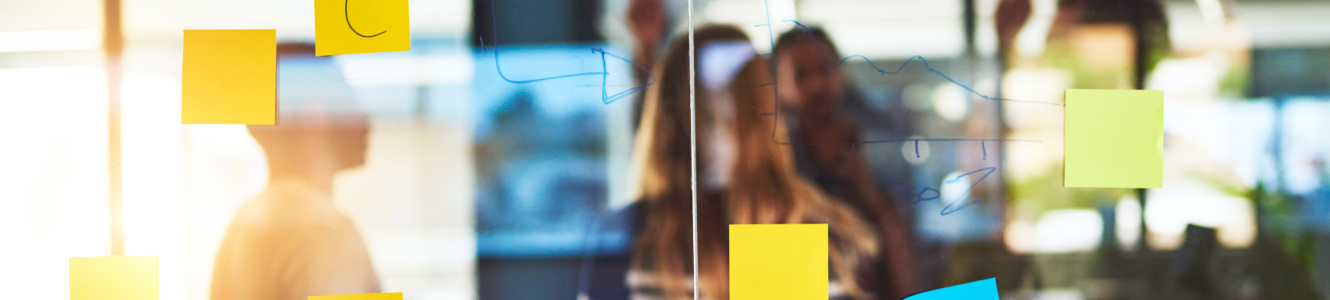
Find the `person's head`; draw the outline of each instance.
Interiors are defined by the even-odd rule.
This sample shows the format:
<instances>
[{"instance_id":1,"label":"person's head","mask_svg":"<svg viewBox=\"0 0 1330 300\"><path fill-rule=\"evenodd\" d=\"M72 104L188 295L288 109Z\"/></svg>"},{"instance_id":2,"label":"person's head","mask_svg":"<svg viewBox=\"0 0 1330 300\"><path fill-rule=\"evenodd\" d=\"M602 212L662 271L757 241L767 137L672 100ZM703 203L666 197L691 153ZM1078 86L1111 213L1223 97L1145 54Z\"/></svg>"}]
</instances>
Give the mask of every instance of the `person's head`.
<instances>
[{"instance_id":1,"label":"person's head","mask_svg":"<svg viewBox=\"0 0 1330 300\"><path fill-rule=\"evenodd\" d=\"M776 42L772 51L772 70L777 83L777 93L784 107L790 110L799 117L818 119L831 117L844 93L842 75L838 68L840 56L835 45L824 31L817 27L806 27L798 26L780 35Z\"/></svg>"},{"instance_id":2,"label":"person's head","mask_svg":"<svg viewBox=\"0 0 1330 300\"><path fill-rule=\"evenodd\" d=\"M690 105L690 86L702 86L700 75L690 80L689 67L689 43L686 35L680 35L673 39L661 59L653 69L660 81L648 89L636 139L637 159L643 174L640 198L655 198L676 192L686 192L691 180L692 136ZM748 37L739 29L732 26L710 25L697 28L694 33L694 43L699 46L715 43L742 41L747 43ZM710 96L699 90L696 94L696 133L698 137L708 136L712 129L713 113ZM699 155L707 152L710 144L707 140L699 138L697 146ZM701 155L698 159L698 165L705 165L707 158ZM686 190L675 191L682 187ZM695 65L702 63L695 60Z\"/></svg>"},{"instance_id":3,"label":"person's head","mask_svg":"<svg viewBox=\"0 0 1330 300\"><path fill-rule=\"evenodd\" d=\"M696 94L696 106L690 109L690 86L703 86L699 77L690 78L689 65L690 46L687 35L679 35L673 39L653 70L660 80L648 89L634 147L634 163L641 173L638 197L646 202L641 205L649 207L641 234L633 247L633 267L648 270L660 281L667 299L676 299L690 295L691 229L691 191L693 130L690 125L695 117L697 142L697 166L707 166L710 143L706 138L714 130L711 100L701 89ZM717 42L748 41L748 37L737 27L711 25L698 27L694 32L694 42L698 47ZM718 257L718 248L709 248L701 258ZM702 287L704 293L712 294L717 285L709 284ZM707 182L706 172L697 172L699 182ZM715 278L714 273L703 271L702 278ZM716 246L714 242L701 242L706 246ZM694 68L701 62L694 60Z\"/></svg>"},{"instance_id":4,"label":"person's head","mask_svg":"<svg viewBox=\"0 0 1330 300\"><path fill-rule=\"evenodd\" d=\"M357 107L350 88L331 58L314 56L313 44L280 44L277 50L279 57L278 116L276 125L248 125L249 132L263 149L267 157L271 176L275 178L297 178L316 181L329 180L335 172L360 166L364 163L367 145L368 119Z\"/></svg>"}]
</instances>

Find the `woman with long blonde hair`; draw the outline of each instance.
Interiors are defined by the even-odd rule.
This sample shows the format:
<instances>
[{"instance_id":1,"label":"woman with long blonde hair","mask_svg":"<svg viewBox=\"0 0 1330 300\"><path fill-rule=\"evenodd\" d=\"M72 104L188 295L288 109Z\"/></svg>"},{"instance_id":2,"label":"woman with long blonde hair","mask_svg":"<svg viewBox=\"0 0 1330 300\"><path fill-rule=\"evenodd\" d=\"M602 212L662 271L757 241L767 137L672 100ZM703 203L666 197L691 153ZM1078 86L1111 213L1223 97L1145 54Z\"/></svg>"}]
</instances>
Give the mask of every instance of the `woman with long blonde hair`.
<instances>
[{"instance_id":1,"label":"woman with long blonde hair","mask_svg":"<svg viewBox=\"0 0 1330 300\"><path fill-rule=\"evenodd\" d=\"M690 299L692 294L692 277L696 274L702 299L728 299L728 224L829 223L831 237L830 252L833 288L828 295L834 298L869 299L873 289L865 278L873 276L872 263L877 255L877 238L871 226L852 209L830 198L795 173L788 148L769 139L776 120L761 113L774 109L767 100L773 97L763 83L771 81L763 60L755 59L745 64L730 83L729 88L736 109L730 118L715 118L712 102L699 91L696 95L695 115L689 110L689 84L701 85L688 77L688 45L686 39L676 38L656 69L662 81L648 92L635 148L642 167L640 210L641 226L632 245L630 268L627 280L635 298ZM717 167L730 169L728 185L717 190L699 190L697 204L698 273L692 270L692 179L691 120L696 120L698 167L706 166L709 143L702 137L721 127L732 128L737 160L731 165ZM700 48L715 41L749 41L742 31L732 26L705 26L695 30L696 45ZM730 126L713 126L712 120L732 120ZM707 181L699 177L697 183Z\"/></svg>"}]
</instances>

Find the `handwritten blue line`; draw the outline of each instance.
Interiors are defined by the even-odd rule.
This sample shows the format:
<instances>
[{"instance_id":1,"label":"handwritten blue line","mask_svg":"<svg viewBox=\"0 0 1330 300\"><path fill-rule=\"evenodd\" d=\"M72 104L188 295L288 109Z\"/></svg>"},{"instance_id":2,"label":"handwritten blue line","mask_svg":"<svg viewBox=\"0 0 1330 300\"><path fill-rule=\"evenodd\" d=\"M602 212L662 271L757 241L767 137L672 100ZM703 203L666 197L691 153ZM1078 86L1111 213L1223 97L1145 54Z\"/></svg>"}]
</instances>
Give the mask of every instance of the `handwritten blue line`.
<instances>
[{"instance_id":1,"label":"handwritten blue line","mask_svg":"<svg viewBox=\"0 0 1330 300\"><path fill-rule=\"evenodd\" d=\"M887 139L862 141L857 143L798 143L797 146L842 145L847 145L853 147L857 144L866 144L915 142L915 150L917 158L921 157L917 143L921 141L938 142L971 142L976 141L980 142L984 152L984 160L986 160L986 142L1029 142L1042 143L1042 141L1034 140L1006 139L973 139L951 138L918 138L914 139ZM895 72L890 72L880 69L867 57L860 55L853 55L841 59L837 66L838 69L847 60L858 57L869 63L881 75L896 74L900 72L912 61L917 58L923 63L925 68L929 71L936 74L982 98L990 100L1065 106L1059 103L1014 100L991 97L982 94L954 80L942 73L931 68L922 56L915 56L905 62ZM780 116L780 107L778 97L773 93L772 101L775 108L775 112L759 112L764 116L775 116L778 120ZM771 139L774 143L782 145L796 145L789 141L782 141L778 139L778 125L772 127ZM771 27L767 26L773 54L775 50L775 42ZM784 20L794 23L804 29L812 37L811 28L793 20ZM761 86L772 86L775 90L779 82L762 83ZM769 4L766 8L768 23L770 23ZM825 68L832 69L823 62ZM768 0L763 0L765 5Z\"/></svg>"},{"instance_id":2,"label":"handwritten blue line","mask_svg":"<svg viewBox=\"0 0 1330 300\"><path fill-rule=\"evenodd\" d=\"M602 78L602 103L608 104L627 96L634 92L641 90L656 83L657 79L655 75L648 69L636 64L629 59L610 53L600 48L592 48L592 53L599 53L601 57L602 67L602 72L588 72L562 75L531 79L523 80L514 80L509 78L503 73L499 56L499 47L493 47L493 52L496 71L501 79L510 83L521 84L560 79L584 76L600 75ZM643 70L650 76L651 80L644 85L633 87L613 95L608 95L608 64L606 60L606 56L621 60L630 64L639 69ZM494 44L498 45L498 39L497 10L495 1L491 1L491 8L494 39ZM485 50L483 35L480 39L482 52Z\"/></svg>"},{"instance_id":3,"label":"handwritten blue line","mask_svg":"<svg viewBox=\"0 0 1330 300\"><path fill-rule=\"evenodd\" d=\"M608 56L631 64L635 67L644 71L651 79L649 82L643 85L634 87L614 95L602 99L604 104L608 104L627 96L634 92L642 90L655 84L658 78L648 69L634 63L630 59L607 52L602 49L597 48L602 55L602 66L608 74L607 65L604 60L604 56ZM602 94L604 95L607 88L607 82L603 82L602 87Z\"/></svg>"},{"instance_id":4,"label":"handwritten blue line","mask_svg":"<svg viewBox=\"0 0 1330 300\"><path fill-rule=\"evenodd\" d=\"M892 75L897 74L903 70L911 62L917 59L921 62L926 70L937 75L979 97L983 99L997 101L1004 101L1022 103L1066 106L1060 103L1051 102L1031 101L1018 100L993 97L987 95L979 92L968 86L959 82L943 73L932 68L926 60L921 56L914 56L903 63L894 71L886 71L877 67L873 61L862 55L851 55L841 59L835 68L838 68L847 61L854 58L859 58L867 62L880 75ZM788 19L783 21L792 22L804 29L807 34L812 38L811 27L805 25L797 21ZM824 66L829 70L834 68L826 66L824 61Z\"/></svg>"}]
</instances>

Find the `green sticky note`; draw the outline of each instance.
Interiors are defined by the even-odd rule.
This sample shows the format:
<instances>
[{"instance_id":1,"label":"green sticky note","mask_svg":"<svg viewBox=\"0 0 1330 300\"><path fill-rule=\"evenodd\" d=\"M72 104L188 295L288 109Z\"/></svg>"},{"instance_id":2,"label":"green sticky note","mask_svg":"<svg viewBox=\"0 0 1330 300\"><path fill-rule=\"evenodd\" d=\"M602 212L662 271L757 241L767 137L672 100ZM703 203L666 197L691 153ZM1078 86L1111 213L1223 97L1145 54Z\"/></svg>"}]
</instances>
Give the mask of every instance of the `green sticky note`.
<instances>
[{"instance_id":1,"label":"green sticky note","mask_svg":"<svg viewBox=\"0 0 1330 300\"><path fill-rule=\"evenodd\" d=\"M1162 188L1163 166L1162 150L1163 132L1163 92L1146 90L1100 90L1070 89L1065 92L1065 139L1064 187L1131 188Z\"/></svg>"},{"instance_id":2,"label":"green sticky note","mask_svg":"<svg viewBox=\"0 0 1330 300\"><path fill-rule=\"evenodd\" d=\"M829 291L829 244L827 224L752 224L748 225L729 225L729 268L730 300L786 300L827 299Z\"/></svg>"},{"instance_id":3,"label":"green sticky note","mask_svg":"<svg viewBox=\"0 0 1330 300\"><path fill-rule=\"evenodd\" d=\"M159 295L158 256L108 256L106 257L74 257L69 259L69 268L70 300L157 300Z\"/></svg>"}]
</instances>

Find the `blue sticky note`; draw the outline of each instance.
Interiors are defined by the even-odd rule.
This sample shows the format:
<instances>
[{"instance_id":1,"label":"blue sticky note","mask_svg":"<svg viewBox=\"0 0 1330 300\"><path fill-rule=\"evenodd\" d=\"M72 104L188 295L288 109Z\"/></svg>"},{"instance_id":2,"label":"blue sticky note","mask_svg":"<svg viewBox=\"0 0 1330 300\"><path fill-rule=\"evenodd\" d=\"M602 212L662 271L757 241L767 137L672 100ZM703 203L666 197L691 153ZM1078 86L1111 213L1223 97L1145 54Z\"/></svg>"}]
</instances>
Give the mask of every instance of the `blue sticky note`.
<instances>
[{"instance_id":1,"label":"blue sticky note","mask_svg":"<svg viewBox=\"0 0 1330 300\"><path fill-rule=\"evenodd\" d=\"M998 290L995 277L983 280L977 281L949 287L926 292L905 298L907 300L951 300L955 299L974 300L999 300Z\"/></svg>"}]
</instances>

